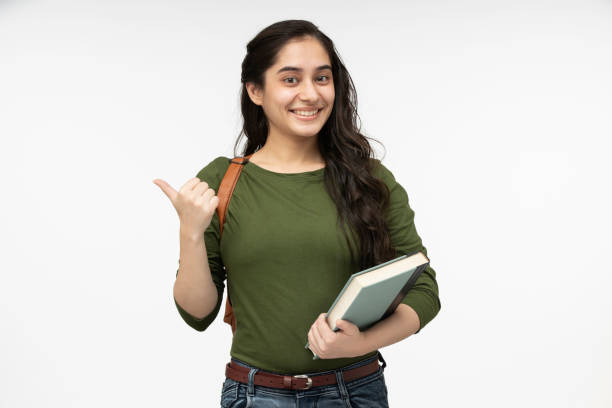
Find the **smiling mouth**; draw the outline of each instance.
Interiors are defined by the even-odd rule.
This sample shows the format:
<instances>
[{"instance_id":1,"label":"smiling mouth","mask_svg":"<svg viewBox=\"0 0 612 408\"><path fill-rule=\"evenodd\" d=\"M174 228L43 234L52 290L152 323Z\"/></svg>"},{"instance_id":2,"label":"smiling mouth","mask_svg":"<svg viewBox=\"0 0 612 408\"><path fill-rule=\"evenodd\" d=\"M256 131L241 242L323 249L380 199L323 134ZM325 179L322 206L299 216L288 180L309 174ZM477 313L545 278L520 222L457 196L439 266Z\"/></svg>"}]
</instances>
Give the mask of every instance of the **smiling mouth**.
<instances>
[{"instance_id":1,"label":"smiling mouth","mask_svg":"<svg viewBox=\"0 0 612 408\"><path fill-rule=\"evenodd\" d=\"M317 117L319 113L324 109L322 107L321 109L317 109L315 113L313 114L308 115L304 115L297 113L298 111L301 112L313 112L314 110L307 111L303 110L288 110L292 113L300 118L313 118Z\"/></svg>"}]
</instances>

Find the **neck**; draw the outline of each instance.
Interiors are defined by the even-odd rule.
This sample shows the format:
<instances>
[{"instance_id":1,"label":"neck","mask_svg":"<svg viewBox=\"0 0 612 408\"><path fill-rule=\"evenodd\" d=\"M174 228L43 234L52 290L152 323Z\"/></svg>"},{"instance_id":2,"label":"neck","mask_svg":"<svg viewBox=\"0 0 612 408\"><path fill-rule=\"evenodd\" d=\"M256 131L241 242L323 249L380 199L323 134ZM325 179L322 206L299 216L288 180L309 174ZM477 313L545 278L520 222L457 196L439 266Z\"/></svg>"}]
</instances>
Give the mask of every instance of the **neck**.
<instances>
[{"instance_id":1,"label":"neck","mask_svg":"<svg viewBox=\"0 0 612 408\"><path fill-rule=\"evenodd\" d=\"M310 137L299 137L295 139L279 136L272 132L270 132L264 146L255 153L261 159L267 162L282 165L296 166L305 165L316 163L324 163L324 159L320 153L318 146L318 136Z\"/></svg>"}]
</instances>

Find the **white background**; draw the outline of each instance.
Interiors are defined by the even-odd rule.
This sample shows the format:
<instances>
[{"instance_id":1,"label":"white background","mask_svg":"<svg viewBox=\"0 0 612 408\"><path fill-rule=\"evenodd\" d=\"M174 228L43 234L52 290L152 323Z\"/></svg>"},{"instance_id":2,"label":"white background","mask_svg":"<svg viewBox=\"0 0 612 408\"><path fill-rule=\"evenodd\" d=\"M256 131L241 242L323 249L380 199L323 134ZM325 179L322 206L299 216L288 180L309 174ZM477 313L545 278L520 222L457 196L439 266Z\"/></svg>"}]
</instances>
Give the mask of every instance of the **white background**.
<instances>
[{"instance_id":1,"label":"white background","mask_svg":"<svg viewBox=\"0 0 612 408\"><path fill-rule=\"evenodd\" d=\"M0 317L0 407L218 407L232 333L220 314L207 332L196 332L182 321L171 298L179 251L178 218L170 202L152 180L161 177L177 189L217 155L230 156L242 122L238 102L241 64L247 42L268 24L293 17L312 21L333 39L356 84L363 133L382 142L387 151L383 161L408 192L418 231L437 272L442 310L421 333L381 350L389 365L385 371L391 407L612 407L612 319L610 243L612 100L612 3L608 1L498 1L326 2L88 1L23 1L0 1L0 172L2 179Z\"/></svg>"}]
</instances>

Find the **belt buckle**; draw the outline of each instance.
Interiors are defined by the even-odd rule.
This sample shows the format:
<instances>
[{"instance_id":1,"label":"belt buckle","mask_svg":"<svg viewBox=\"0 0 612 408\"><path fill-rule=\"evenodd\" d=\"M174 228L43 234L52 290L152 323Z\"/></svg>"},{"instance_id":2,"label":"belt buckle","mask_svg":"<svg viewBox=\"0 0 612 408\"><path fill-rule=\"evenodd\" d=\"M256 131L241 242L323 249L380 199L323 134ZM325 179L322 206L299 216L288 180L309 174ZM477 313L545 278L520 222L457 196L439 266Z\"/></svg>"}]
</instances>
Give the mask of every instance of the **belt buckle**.
<instances>
[{"instance_id":1,"label":"belt buckle","mask_svg":"<svg viewBox=\"0 0 612 408\"><path fill-rule=\"evenodd\" d=\"M308 380L306 386L307 387L302 389L305 390L306 390L311 388L312 384L312 380L308 375L302 374L300 375L295 375L292 377L297 378L307 378Z\"/></svg>"}]
</instances>

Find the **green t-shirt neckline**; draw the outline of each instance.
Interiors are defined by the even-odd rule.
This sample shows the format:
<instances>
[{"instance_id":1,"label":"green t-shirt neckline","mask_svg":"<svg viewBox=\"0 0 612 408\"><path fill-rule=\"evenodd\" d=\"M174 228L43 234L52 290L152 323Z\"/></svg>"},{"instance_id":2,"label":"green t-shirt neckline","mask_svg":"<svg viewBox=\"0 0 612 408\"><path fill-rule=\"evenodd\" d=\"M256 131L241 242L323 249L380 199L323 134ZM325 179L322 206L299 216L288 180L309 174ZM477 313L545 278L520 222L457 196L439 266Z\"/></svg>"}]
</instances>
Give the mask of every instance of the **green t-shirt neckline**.
<instances>
[{"instance_id":1,"label":"green t-shirt neckline","mask_svg":"<svg viewBox=\"0 0 612 408\"><path fill-rule=\"evenodd\" d=\"M275 172L266 169L250 161L244 165L244 170L250 171L261 174L263 176L273 177L280 181L287 181L310 180L322 180L324 176L325 167L318 169L310 171L295 173L283 173Z\"/></svg>"}]
</instances>

